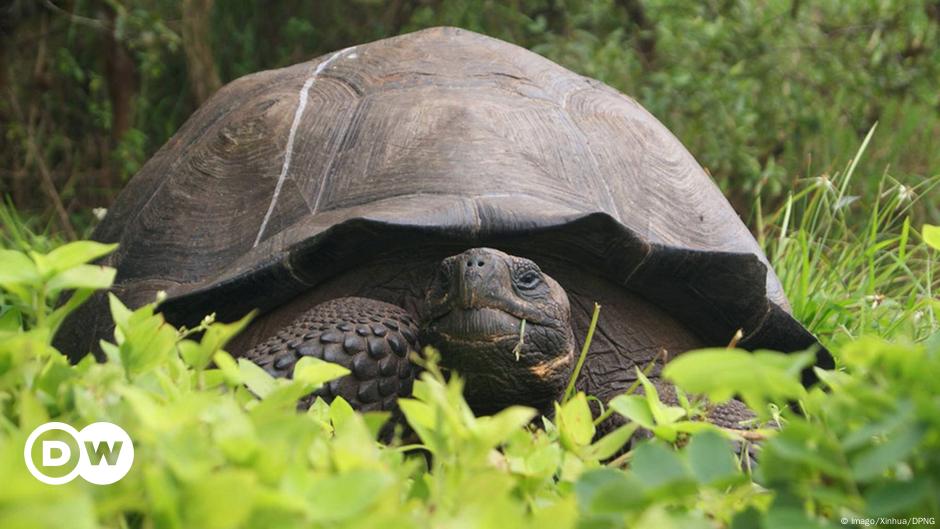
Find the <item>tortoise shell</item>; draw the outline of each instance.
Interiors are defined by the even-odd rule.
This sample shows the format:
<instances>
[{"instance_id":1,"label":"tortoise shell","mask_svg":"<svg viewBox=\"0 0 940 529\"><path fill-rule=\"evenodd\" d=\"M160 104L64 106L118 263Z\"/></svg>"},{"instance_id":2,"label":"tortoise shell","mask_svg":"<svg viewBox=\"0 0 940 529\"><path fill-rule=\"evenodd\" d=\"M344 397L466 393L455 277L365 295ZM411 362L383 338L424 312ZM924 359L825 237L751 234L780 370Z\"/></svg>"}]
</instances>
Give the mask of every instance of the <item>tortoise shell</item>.
<instances>
[{"instance_id":1,"label":"tortoise shell","mask_svg":"<svg viewBox=\"0 0 940 529\"><path fill-rule=\"evenodd\" d=\"M169 294L161 309L174 324L193 323L211 311L232 319L256 307L266 313L367 262L406 267L413 249L441 248L441 255L475 246L491 246L521 255L538 254L543 262L562 262L648 301L710 344L725 344L742 328L744 346L794 350L810 346L816 340L792 318L781 285L753 237L703 169L672 134L634 100L599 82L579 75L523 48L462 29L434 28L337 51L305 63L246 76L228 84L203 105L129 183L92 237L121 245L104 263L118 268L114 292L132 307L151 301L158 290ZM71 318L58 341L74 358L91 349L109 329L106 305L99 297Z\"/></svg>"}]
</instances>

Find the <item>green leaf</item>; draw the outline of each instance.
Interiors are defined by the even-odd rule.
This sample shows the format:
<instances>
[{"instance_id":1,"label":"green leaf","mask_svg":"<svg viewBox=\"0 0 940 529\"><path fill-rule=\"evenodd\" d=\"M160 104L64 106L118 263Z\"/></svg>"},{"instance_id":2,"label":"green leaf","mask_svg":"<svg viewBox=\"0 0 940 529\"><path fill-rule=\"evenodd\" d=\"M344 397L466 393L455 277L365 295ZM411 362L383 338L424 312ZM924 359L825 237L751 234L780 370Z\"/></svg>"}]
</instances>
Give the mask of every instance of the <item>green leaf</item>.
<instances>
[{"instance_id":1,"label":"green leaf","mask_svg":"<svg viewBox=\"0 0 940 529\"><path fill-rule=\"evenodd\" d=\"M234 358L228 353L224 351L218 351L213 357L213 361L217 367L223 374L227 384L232 386L244 383L243 382L240 369Z\"/></svg>"},{"instance_id":2,"label":"green leaf","mask_svg":"<svg viewBox=\"0 0 940 529\"><path fill-rule=\"evenodd\" d=\"M511 406L492 416L478 418L473 424L473 428L478 438L482 440L485 446L494 447L502 443L513 433L530 422L536 415L536 411L531 408L519 406Z\"/></svg>"},{"instance_id":3,"label":"green leaf","mask_svg":"<svg viewBox=\"0 0 940 529\"><path fill-rule=\"evenodd\" d=\"M85 240L72 242L59 247L53 250L45 256L48 265L53 273L60 272L85 264L110 253L117 248L118 244L103 244L98 242Z\"/></svg>"},{"instance_id":4,"label":"green leaf","mask_svg":"<svg viewBox=\"0 0 940 529\"><path fill-rule=\"evenodd\" d=\"M234 323L214 322L208 326L199 342L197 347L186 346L185 351L181 351L184 360L189 365L197 369L205 369L213 355L220 350L236 335L243 330L257 313L253 311Z\"/></svg>"},{"instance_id":5,"label":"green leaf","mask_svg":"<svg viewBox=\"0 0 940 529\"><path fill-rule=\"evenodd\" d=\"M558 426L564 443L570 448L585 446L591 442L595 432L592 415L584 392L580 392L560 407L556 404L556 413L558 420Z\"/></svg>"},{"instance_id":6,"label":"green leaf","mask_svg":"<svg viewBox=\"0 0 940 529\"><path fill-rule=\"evenodd\" d=\"M637 422L632 422L618 428L604 436L596 442L591 445L585 454L586 458L603 461L611 457L624 448L638 427Z\"/></svg>"},{"instance_id":7,"label":"green leaf","mask_svg":"<svg viewBox=\"0 0 940 529\"><path fill-rule=\"evenodd\" d=\"M693 436L685 449L685 453L693 474L698 482L703 485L722 485L743 476L738 470L729 441L716 432L712 431L704 431Z\"/></svg>"},{"instance_id":8,"label":"green leaf","mask_svg":"<svg viewBox=\"0 0 940 529\"><path fill-rule=\"evenodd\" d=\"M198 369L205 368L208 363L208 359L202 362L203 352L200 344L191 340L184 340L178 343L179 352L181 357L188 366Z\"/></svg>"},{"instance_id":9,"label":"green leaf","mask_svg":"<svg viewBox=\"0 0 940 529\"><path fill-rule=\"evenodd\" d=\"M354 409L352 407L346 400L341 397L335 397L330 404L330 418L335 427L340 427L345 423L351 420L355 413Z\"/></svg>"},{"instance_id":10,"label":"green leaf","mask_svg":"<svg viewBox=\"0 0 940 529\"><path fill-rule=\"evenodd\" d=\"M415 399L399 399L398 404L409 425L413 428L421 440L433 451L435 438L433 432L435 425L435 416L433 408L426 403Z\"/></svg>"},{"instance_id":11,"label":"green leaf","mask_svg":"<svg viewBox=\"0 0 940 529\"><path fill-rule=\"evenodd\" d=\"M348 519L364 511L381 498L382 491L390 485L389 477L383 474L372 471L360 470L341 475L318 479L309 489L306 494L310 511L310 515L313 519L323 521L339 521Z\"/></svg>"},{"instance_id":12,"label":"green leaf","mask_svg":"<svg viewBox=\"0 0 940 529\"><path fill-rule=\"evenodd\" d=\"M257 487L257 476L246 471L231 469L223 469L206 475L189 486L186 496L187 507L185 511L188 526L209 529L222 529L240 526L246 522L252 510L253 500Z\"/></svg>"},{"instance_id":13,"label":"green leaf","mask_svg":"<svg viewBox=\"0 0 940 529\"><path fill-rule=\"evenodd\" d=\"M67 301L52 312L47 319L47 323L51 329L55 332L68 315L73 312L89 298L93 295L94 291L91 289L78 289L69 296Z\"/></svg>"},{"instance_id":14,"label":"green leaf","mask_svg":"<svg viewBox=\"0 0 940 529\"><path fill-rule=\"evenodd\" d=\"M250 361L244 358L239 358L238 362L240 377L251 392L260 398L263 399L273 392L277 385L275 379L262 368Z\"/></svg>"},{"instance_id":15,"label":"green leaf","mask_svg":"<svg viewBox=\"0 0 940 529\"><path fill-rule=\"evenodd\" d=\"M778 434L765 443L762 453L762 468L768 476L776 472L789 476L793 472L797 471L799 467L821 471L836 477L850 478L848 470L842 465L836 451L817 428L803 420L792 420Z\"/></svg>"},{"instance_id":16,"label":"green leaf","mask_svg":"<svg viewBox=\"0 0 940 529\"><path fill-rule=\"evenodd\" d=\"M294 366L293 379L306 385L314 388L320 386L324 383L344 376L349 374L350 370L340 365L324 361L318 358L307 356L302 356Z\"/></svg>"},{"instance_id":17,"label":"green leaf","mask_svg":"<svg viewBox=\"0 0 940 529\"><path fill-rule=\"evenodd\" d=\"M877 486L866 492L865 497L869 514L876 516L888 516L902 513L906 511L911 512L922 501L927 498L930 491L927 477L921 476L908 481L900 482L888 482Z\"/></svg>"},{"instance_id":18,"label":"green leaf","mask_svg":"<svg viewBox=\"0 0 940 529\"><path fill-rule=\"evenodd\" d=\"M118 328L125 327L132 313L114 293L108 293L109 303L109 307L113 321Z\"/></svg>"},{"instance_id":19,"label":"green leaf","mask_svg":"<svg viewBox=\"0 0 940 529\"><path fill-rule=\"evenodd\" d=\"M36 267L33 261L26 255L21 252L12 250L0 249L0 285L5 286L17 284L34 284L38 282L40 278Z\"/></svg>"},{"instance_id":20,"label":"green leaf","mask_svg":"<svg viewBox=\"0 0 940 529\"><path fill-rule=\"evenodd\" d=\"M657 425L669 425L681 418L685 416L685 409L678 407L665 405L660 399L658 391L655 386L642 372L639 368L634 369L644 389L644 396L646 399L654 420Z\"/></svg>"},{"instance_id":21,"label":"green leaf","mask_svg":"<svg viewBox=\"0 0 940 529\"><path fill-rule=\"evenodd\" d=\"M581 475L575 485L575 490L581 511L591 515L605 515L621 513L641 507L646 504L643 485L634 475L625 473L609 468L603 468L588 471Z\"/></svg>"},{"instance_id":22,"label":"green leaf","mask_svg":"<svg viewBox=\"0 0 940 529\"><path fill-rule=\"evenodd\" d=\"M21 330L22 326L22 315L18 310L10 309L0 315L0 333L5 332L16 332Z\"/></svg>"},{"instance_id":23,"label":"green leaf","mask_svg":"<svg viewBox=\"0 0 940 529\"><path fill-rule=\"evenodd\" d=\"M645 487L651 490L651 494L661 494L665 497L677 497L688 490L687 485L693 482L692 478L684 463L675 452L659 441L647 441L639 444L634 450L634 455L631 464L631 470Z\"/></svg>"},{"instance_id":24,"label":"green leaf","mask_svg":"<svg viewBox=\"0 0 940 529\"><path fill-rule=\"evenodd\" d=\"M752 506L746 507L746 509L736 512L732 520L731 529L762 529L761 520L761 512Z\"/></svg>"},{"instance_id":25,"label":"green leaf","mask_svg":"<svg viewBox=\"0 0 940 529\"><path fill-rule=\"evenodd\" d=\"M786 354L766 351L750 352L734 349L700 349L683 354L666 365L662 375L687 392L702 394L708 397L712 402L719 403L727 401L739 394L747 405L762 417L767 417L766 403L801 398L806 392L799 379L802 369L813 362L812 352Z\"/></svg>"},{"instance_id":26,"label":"green leaf","mask_svg":"<svg viewBox=\"0 0 940 529\"><path fill-rule=\"evenodd\" d=\"M52 277L47 284L47 289L51 292L57 292L66 289L72 289L83 288L95 290L109 288L113 282L116 272L115 268L93 265L80 265L61 272Z\"/></svg>"},{"instance_id":27,"label":"green leaf","mask_svg":"<svg viewBox=\"0 0 940 529\"><path fill-rule=\"evenodd\" d=\"M809 518L805 510L794 506L788 506L782 507L774 504L765 516L763 527L770 529L788 529L792 528L809 529L823 529L831 527L831 525Z\"/></svg>"},{"instance_id":28,"label":"green leaf","mask_svg":"<svg viewBox=\"0 0 940 529\"><path fill-rule=\"evenodd\" d=\"M614 411L632 421L647 429L652 429L655 425L654 419L647 400L645 397L637 395L619 395L610 401L609 405Z\"/></svg>"},{"instance_id":29,"label":"green leaf","mask_svg":"<svg viewBox=\"0 0 940 529\"><path fill-rule=\"evenodd\" d=\"M853 476L860 481L867 481L877 477L887 470L903 460L912 453L919 443L923 435L923 431L915 425L910 425L896 432L885 441L862 451L850 459Z\"/></svg>"},{"instance_id":30,"label":"green leaf","mask_svg":"<svg viewBox=\"0 0 940 529\"><path fill-rule=\"evenodd\" d=\"M162 315L154 314L152 304L142 306L128 315L121 313L123 306L119 302L112 304L112 309L118 308L118 315L115 320L121 319L125 321L116 325L115 334L120 351L121 363L129 376L135 376L148 372L176 355L177 331L163 319Z\"/></svg>"},{"instance_id":31,"label":"green leaf","mask_svg":"<svg viewBox=\"0 0 940 529\"><path fill-rule=\"evenodd\" d=\"M927 245L936 250L940 250L940 226L936 226L928 224L925 224L922 229L922 235Z\"/></svg>"}]
</instances>

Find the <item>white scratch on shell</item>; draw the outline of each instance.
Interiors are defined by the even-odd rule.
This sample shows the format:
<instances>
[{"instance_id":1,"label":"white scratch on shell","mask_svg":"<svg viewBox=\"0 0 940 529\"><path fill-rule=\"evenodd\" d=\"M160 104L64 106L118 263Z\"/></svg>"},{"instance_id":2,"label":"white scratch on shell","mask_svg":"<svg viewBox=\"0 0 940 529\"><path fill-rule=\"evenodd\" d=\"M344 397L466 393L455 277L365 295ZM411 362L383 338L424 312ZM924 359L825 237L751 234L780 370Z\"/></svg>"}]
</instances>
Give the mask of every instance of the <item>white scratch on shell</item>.
<instances>
[{"instance_id":1,"label":"white scratch on shell","mask_svg":"<svg viewBox=\"0 0 940 529\"><path fill-rule=\"evenodd\" d=\"M319 75L336 60L356 47L351 47L336 52L318 65L311 76L306 79L298 95L298 103L289 132L282 166L269 207L264 217L252 248L258 246L278 200L284 182L289 171L296 132L307 104L308 93Z\"/></svg>"}]
</instances>

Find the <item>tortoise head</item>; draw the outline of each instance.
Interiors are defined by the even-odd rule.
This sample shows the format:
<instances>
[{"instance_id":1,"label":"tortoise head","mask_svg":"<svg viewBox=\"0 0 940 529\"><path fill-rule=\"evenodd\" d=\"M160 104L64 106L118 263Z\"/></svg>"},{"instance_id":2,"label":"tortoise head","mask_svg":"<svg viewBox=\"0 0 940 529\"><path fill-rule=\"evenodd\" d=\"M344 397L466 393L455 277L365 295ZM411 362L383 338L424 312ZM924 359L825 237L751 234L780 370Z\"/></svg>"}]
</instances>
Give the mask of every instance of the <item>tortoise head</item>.
<instances>
[{"instance_id":1,"label":"tortoise head","mask_svg":"<svg viewBox=\"0 0 940 529\"><path fill-rule=\"evenodd\" d=\"M477 413L492 412L513 404L529 405L545 411L563 391L573 369L575 345L570 319L570 305L564 289L532 261L487 248L477 248L443 259L427 289L421 320L422 343L436 347L441 353L443 366L458 371L466 381L465 394L468 402Z\"/></svg>"}]
</instances>

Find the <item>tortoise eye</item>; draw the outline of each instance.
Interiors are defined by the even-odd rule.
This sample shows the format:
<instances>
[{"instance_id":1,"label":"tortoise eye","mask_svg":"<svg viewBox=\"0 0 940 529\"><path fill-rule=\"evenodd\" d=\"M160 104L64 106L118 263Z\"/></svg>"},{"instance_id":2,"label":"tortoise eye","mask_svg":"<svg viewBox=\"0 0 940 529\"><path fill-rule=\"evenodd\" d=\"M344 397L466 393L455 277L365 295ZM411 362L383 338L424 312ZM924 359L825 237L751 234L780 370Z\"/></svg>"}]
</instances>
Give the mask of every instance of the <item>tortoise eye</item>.
<instances>
[{"instance_id":1,"label":"tortoise eye","mask_svg":"<svg viewBox=\"0 0 940 529\"><path fill-rule=\"evenodd\" d=\"M517 284L521 289L525 290L529 290L533 289L538 286L541 282L541 278L539 274L535 271L529 270L531 271L524 272L517 280Z\"/></svg>"}]
</instances>

